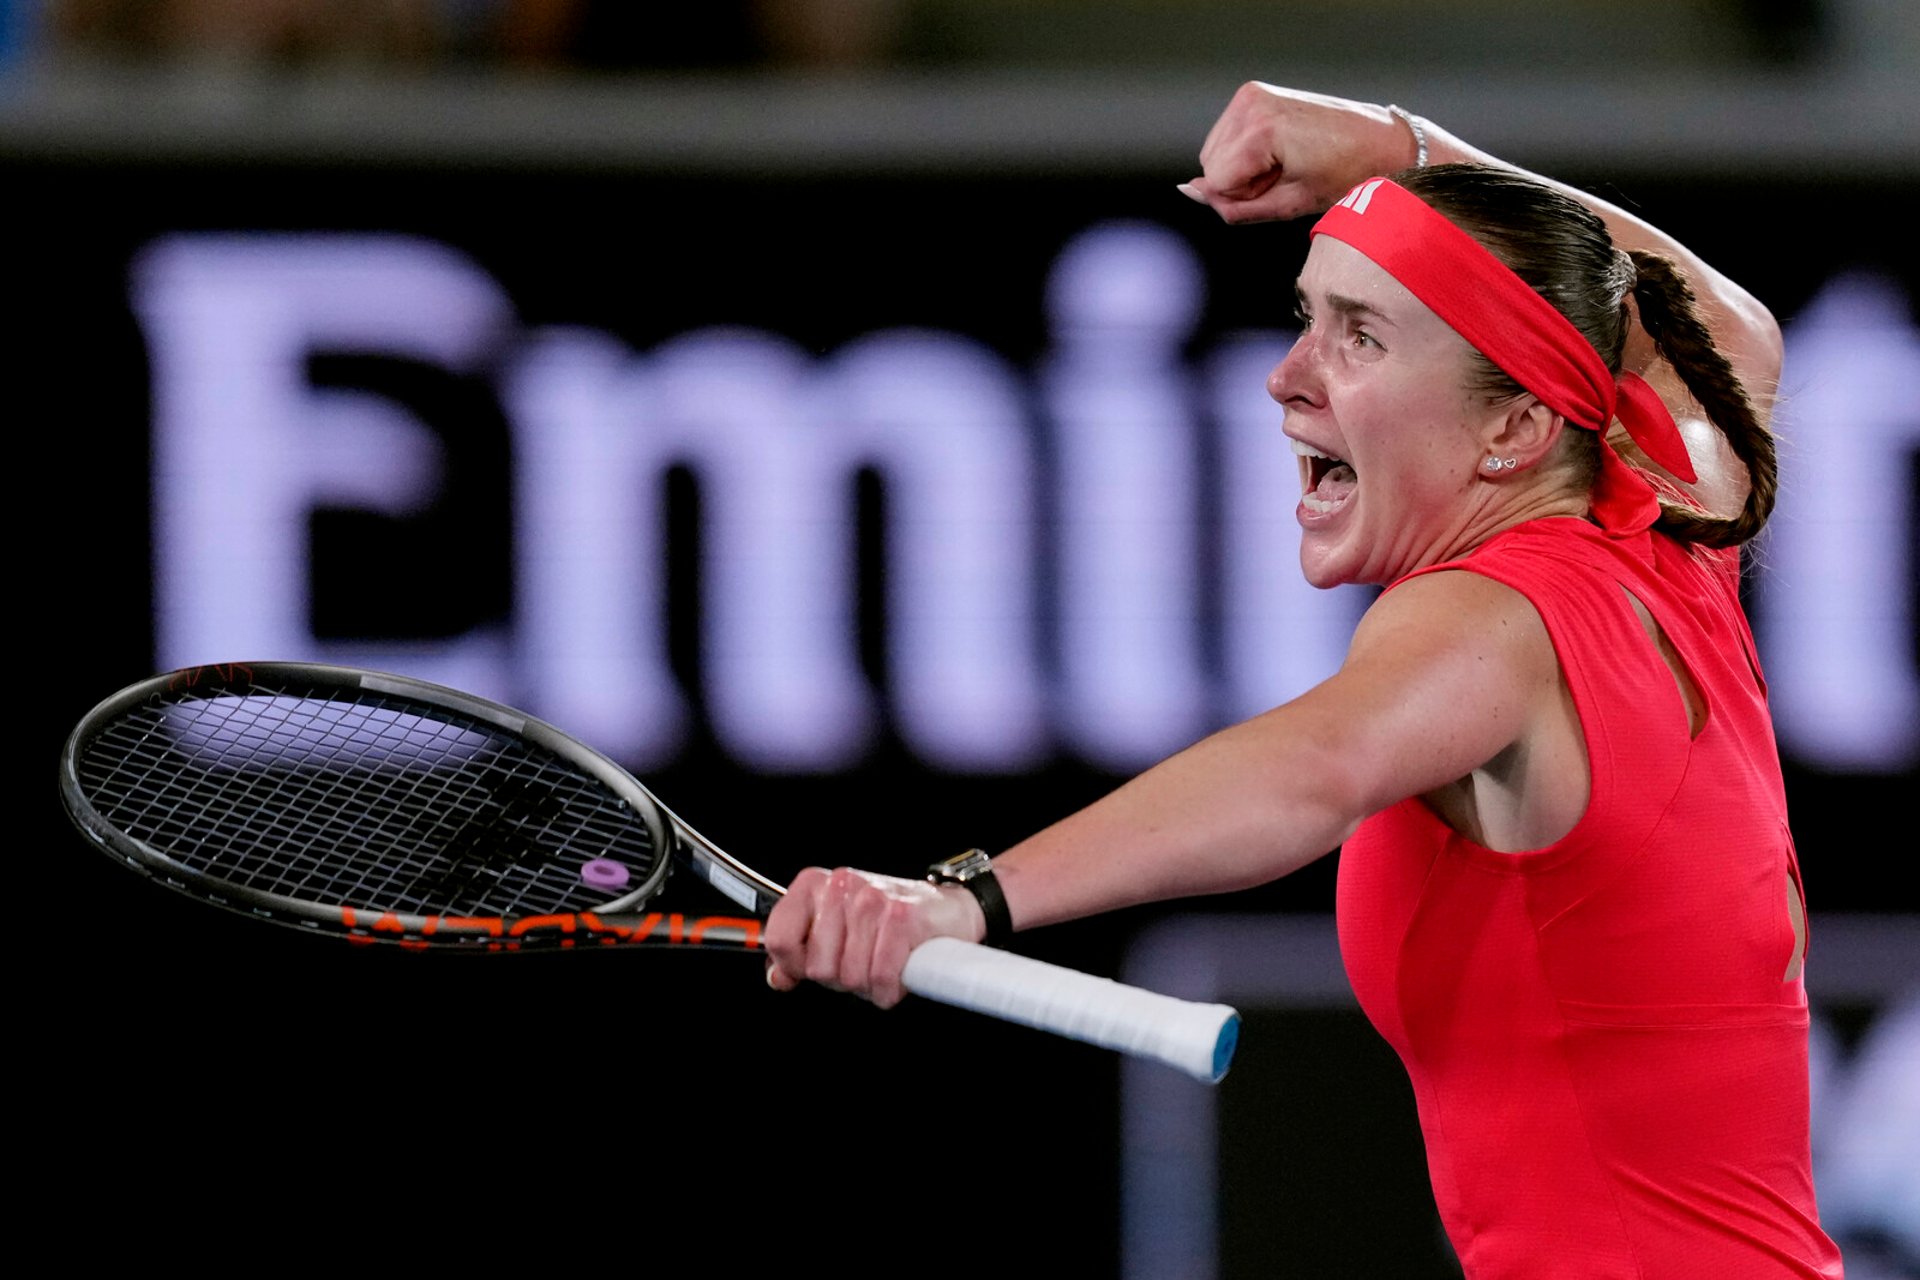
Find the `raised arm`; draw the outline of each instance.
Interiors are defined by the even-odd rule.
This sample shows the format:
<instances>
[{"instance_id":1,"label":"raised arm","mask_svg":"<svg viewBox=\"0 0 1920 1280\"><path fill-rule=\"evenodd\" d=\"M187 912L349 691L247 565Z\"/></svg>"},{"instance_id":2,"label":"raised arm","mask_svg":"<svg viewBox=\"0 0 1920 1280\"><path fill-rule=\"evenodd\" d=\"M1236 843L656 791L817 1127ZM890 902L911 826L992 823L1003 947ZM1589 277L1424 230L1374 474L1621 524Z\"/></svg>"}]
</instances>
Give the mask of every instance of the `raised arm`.
<instances>
[{"instance_id":1,"label":"raised arm","mask_svg":"<svg viewBox=\"0 0 1920 1280\"><path fill-rule=\"evenodd\" d=\"M1200 152L1203 173L1181 188L1232 224L1318 215L1361 179L1414 166L1419 150L1412 123L1382 106L1252 82L1241 86L1211 130ZM1727 359L1763 423L1770 416L1782 363L1781 335L1774 317L1752 294L1669 235L1618 206L1556 180L1529 171L1529 175L1573 197L1603 218L1618 248L1658 254L1672 260L1691 289L1712 342ZM1680 424L1699 478L1690 491L1710 512L1727 516L1739 510L1748 490L1748 473L1670 365L1659 357L1643 328L1633 326L1623 365L1653 384ZM1428 163L1474 163L1527 172L1462 141L1438 125L1422 119ZM1659 471L1617 430L1610 439L1642 466Z\"/></svg>"}]
</instances>

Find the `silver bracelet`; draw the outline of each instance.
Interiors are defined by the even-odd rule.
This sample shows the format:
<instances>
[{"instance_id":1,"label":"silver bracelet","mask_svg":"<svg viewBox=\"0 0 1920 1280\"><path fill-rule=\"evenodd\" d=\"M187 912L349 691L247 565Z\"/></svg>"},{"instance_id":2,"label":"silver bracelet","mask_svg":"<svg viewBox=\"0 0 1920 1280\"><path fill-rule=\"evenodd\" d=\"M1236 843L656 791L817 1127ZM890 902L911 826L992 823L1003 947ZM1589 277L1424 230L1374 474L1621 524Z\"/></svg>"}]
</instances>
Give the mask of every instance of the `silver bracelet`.
<instances>
[{"instance_id":1,"label":"silver bracelet","mask_svg":"<svg viewBox=\"0 0 1920 1280\"><path fill-rule=\"evenodd\" d=\"M1392 115L1405 123L1410 130L1416 143L1416 153L1415 168L1425 168L1428 163L1428 144L1423 120L1394 104L1389 104L1387 109Z\"/></svg>"}]
</instances>

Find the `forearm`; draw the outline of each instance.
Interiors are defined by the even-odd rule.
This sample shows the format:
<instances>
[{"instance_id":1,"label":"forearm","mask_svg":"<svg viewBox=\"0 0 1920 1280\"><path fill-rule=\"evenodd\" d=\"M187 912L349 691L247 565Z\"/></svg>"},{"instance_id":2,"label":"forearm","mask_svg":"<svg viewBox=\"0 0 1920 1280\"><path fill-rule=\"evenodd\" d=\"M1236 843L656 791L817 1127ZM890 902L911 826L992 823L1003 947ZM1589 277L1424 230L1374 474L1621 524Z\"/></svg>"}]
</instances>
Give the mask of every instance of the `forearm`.
<instances>
[{"instance_id":1,"label":"forearm","mask_svg":"<svg viewBox=\"0 0 1920 1280\"><path fill-rule=\"evenodd\" d=\"M1619 248L1660 254L1676 260L1693 285L1708 328L1722 346L1745 346L1757 341L1766 346L1778 346L1778 326L1768 309L1743 287L1713 268L1680 241L1643 219L1599 197L1552 178L1519 167L1468 144L1432 122L1425 121L1430 163L1471 163L1496 166L1524 173L1575 199L1602 218Z\"/></svg>"},{"instance_id":2,"label":"forearm","mask_svg":"<svg viewBox=\"0 0 1920 1280\"><path fill-rule=\"evenodd\" d=\"M995 859L1016 928L1028 928L1139 903L1233 891L1278 879L1309 864L1346 841L1365 818L1399 801L1456 782L1562 712L1559 659L1538 614L1519 592L1476 574L1437 572L1411 579L1380 597L1360 622L1340 672L1288 703L1213 735Z\"/></svg>"},{"instance_id":3,"label":"forearm","mask_svg":"<svg viewBox=\"0 0 1920 1280\"><path fill-rule=\"evenodd\" d=\"M1299 770L1287 770L1290 734L1273 732L1285 709L1223 731L1128 782L1117 791L995 857L993 867L1016 929L1031 928L1145 902L1228 891L1278 877L1333 849L1351 830L1332 814L1339 808L1312 797ZM915 948L933 936L983 940L986 917L967 890L840 868L803 868L771 913L763 937L770 961L766 980L777 990L789 990L805 979L864 994L885 1008L905 997L902 970Z\"/></svg>"},{"instance_id":4,"label":"forearm","mask_svg":"<svg viewBox=\"0 0 1920 1280\"><path fill-rule=\"evenodd\" d=\"M994 861L1017 929L1031 928L1142 903L1229 892L1280 878L1330 852L1351 833L1361 809L1324 764L1315 762L1309 744L1287 729L1284 709L1220 732L1127 782L1104 798L1001 853Z\"/></svg>"},{"instance_id":5,"label":"forearm","mask_svg":"<svg viewBox=\"0 0 1920 1280\"><path fill-rule=\"evenodd\" d=\"M1419 159L1416 138L1410 125L1381 105L1309 93L1258 82L1242 84L1201 147L1202 175L1181 187L1190 197L1206 203L1231 224L1318 215L1364 178L1413 167ZM1778 371L1779 330L1770 313L1751 294L1661 229L1609 202L1544 175L1532 173L1465 142L1431 120L1421 119L1429 164L1475 163L1523 172L1579 201L1600 216L1621 248L1657 252L1677 261L1695 289L1708 328L1753 394L1771 394ZM1649 348L1629 351L1632 359L1651 361Z\"/></svg>"},{"instance_id":6,"label":"forearm","mask_svg":"<svg viewBox=\"0 0 1920 1280\"><path fill-rule=\"evenodd\" d=\"M1410 580L1374 603L1360 623L1340 672L1284 705L1212 735L993 859L1015 928L1027 929L1144 903L1230 892L1283 877L1342 845L1368 814L1454 781L1506 750L1560 693L1557 661L1540 618L1516 591L1470 573L1439 573ZM983 915L966 892L844 869L804 868L768 920L769 981L783 990L806 978L869 993L882 1005L901 999L900 969L915 946L933 936L982 937Z\"/></svg>"}]
</instances>

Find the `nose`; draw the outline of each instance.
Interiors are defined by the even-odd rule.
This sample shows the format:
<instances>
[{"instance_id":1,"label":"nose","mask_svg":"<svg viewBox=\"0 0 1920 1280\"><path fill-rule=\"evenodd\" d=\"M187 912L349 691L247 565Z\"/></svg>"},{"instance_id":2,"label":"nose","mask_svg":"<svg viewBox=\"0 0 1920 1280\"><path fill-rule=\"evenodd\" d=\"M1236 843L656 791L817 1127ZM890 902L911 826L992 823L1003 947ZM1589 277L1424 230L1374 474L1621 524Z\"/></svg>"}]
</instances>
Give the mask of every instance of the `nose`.
<instances>
[{"instance_id":1,"label":"nose","mask_svg":"<svg viewBox=\"0 0 1920 1280\"><path fill-rule=\"evenodd\" d=\"M1313 332L1309 331L1300 335L1288 352L1269 374L1266 383L1269 396L1284 407L1318 407L1324 404L1323 388L1319 378Z\"/></svg>"}]
</instances>

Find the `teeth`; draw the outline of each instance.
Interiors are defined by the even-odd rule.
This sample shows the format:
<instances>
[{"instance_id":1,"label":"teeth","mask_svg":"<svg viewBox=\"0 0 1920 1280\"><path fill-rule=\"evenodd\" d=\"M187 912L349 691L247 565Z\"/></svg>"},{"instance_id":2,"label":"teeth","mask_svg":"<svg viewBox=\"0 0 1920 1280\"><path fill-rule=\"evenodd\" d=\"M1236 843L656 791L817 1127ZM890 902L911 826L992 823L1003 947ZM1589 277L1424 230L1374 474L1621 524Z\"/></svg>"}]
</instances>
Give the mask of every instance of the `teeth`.
<instances>
[{"instance_id":1,"label":"teeth","mask_svg":"<svg viewBox=\"0 0 1920 1280\"><path fill-rule=\"evenodd\" d=\"M1300 440L1293 438L1289 438L1292 452L1297 456L1312 458L1339 464L1346 460L1322 451Z\"/></svg>"}]
</instances>

